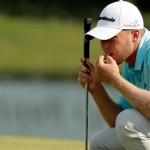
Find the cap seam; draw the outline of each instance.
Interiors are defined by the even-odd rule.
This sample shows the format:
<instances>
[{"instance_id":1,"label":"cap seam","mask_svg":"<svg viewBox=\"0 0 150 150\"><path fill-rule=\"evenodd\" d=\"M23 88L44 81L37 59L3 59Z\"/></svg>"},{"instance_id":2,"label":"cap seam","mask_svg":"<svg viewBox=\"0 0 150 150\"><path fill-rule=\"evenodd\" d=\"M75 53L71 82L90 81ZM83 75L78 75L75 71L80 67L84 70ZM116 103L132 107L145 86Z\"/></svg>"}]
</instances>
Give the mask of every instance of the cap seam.
<instances>
[{"instance_id":1,"label":"cap seam","mask_svg":"<svg viewBox=\"0 0 150 150\"><path fill-rule=\"evenodd\" d=\"M122 1L120 0L120 11L119 22L118 26L119 30L121 27L121 21L122 9L123 8L122 5Z\"/></svg>"}]
</instances>

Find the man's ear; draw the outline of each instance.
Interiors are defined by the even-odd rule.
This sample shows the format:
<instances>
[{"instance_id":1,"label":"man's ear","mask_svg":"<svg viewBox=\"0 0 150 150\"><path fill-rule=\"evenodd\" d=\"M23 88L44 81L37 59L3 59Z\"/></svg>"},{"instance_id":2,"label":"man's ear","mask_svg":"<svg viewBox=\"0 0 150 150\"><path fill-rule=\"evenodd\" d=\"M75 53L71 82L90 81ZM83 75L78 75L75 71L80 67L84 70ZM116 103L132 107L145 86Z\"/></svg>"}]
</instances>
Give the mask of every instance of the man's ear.
<instances>
[{"instance_id":1,"label":"man's ear","mask_svg":"<svg viewBox=\"0 0 150 150\"><path fill-rule=\"evenodd\" d=\"M131 35L132 33L132 41L135 42L139 39L140 35L140 31L138 30L132 30Z\"/></svg>"}]
</instances>

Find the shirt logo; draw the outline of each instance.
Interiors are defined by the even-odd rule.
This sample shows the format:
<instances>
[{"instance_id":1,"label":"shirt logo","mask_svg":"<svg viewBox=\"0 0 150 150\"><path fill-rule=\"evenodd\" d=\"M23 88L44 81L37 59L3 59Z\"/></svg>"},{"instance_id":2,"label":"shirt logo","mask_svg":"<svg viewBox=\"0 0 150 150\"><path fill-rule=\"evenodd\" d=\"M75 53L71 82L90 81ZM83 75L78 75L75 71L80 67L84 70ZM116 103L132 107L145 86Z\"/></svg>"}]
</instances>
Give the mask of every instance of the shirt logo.
<instances>
[{"instance_id":1,"label":"shirt logo","mask_svg":"<svg viewBox=\"0 0 150 150\"><path fill-rule=\"evenodd\" d=\"M98 20L102 20L111 22L115 22L115 20L112 16L112 18L109 18L105 16L101 17L99 17Z\"/></svg>"},{"instance_id":2,"label":"shirt logo","mask_svg":"<svg viewBox=\"0 0 150 150\"><path fill-rule=\"evenodd\" d=\"M144 89L148 88L147 87L147 83L144 82Z\"/></svg>"}]
</instances>

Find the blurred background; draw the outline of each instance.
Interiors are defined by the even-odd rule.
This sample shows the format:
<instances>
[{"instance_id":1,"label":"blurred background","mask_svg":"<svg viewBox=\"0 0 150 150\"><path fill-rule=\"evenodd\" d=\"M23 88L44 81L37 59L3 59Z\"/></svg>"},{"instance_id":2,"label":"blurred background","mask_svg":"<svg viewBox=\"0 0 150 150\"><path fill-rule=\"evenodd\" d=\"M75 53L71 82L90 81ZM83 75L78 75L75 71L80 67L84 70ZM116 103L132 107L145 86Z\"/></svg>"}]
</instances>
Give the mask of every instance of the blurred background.
<instances>
[{"instance_id":1,"label":"blurred background","mask_svg":"<svg viewBox=\"0 0 150 150\"><path fill-rule=\"evenodd\" d=\"M83 21L85 17L92 17L92 27L96 26L97 19L103 7L114 1L110 0L106 1L94 0L74 0L70 1L62 0L52 0L48 1L40 0L32 1L34 0L2 0L0 3L0 136L8 135L23 136L42 137L58 139L69 139L84 140L84 133L85 119L84 117L85 109L84 105L85 101L85 96L84 91L77 83L79 60L83 55ZM95 132L107 126L99 114L95 105L90 96L89 103L89 137ZM149 7L149 1L131 0L142 12L146 28L150 29L150 23L149 19L150 15L148 5ZM99 46L99 41L93 40L91 43L91 59L94 63L102 52ZM119 94L116 90L106 84L105 86L109 94L116 100Z\"/></svg>"}]
</instances>

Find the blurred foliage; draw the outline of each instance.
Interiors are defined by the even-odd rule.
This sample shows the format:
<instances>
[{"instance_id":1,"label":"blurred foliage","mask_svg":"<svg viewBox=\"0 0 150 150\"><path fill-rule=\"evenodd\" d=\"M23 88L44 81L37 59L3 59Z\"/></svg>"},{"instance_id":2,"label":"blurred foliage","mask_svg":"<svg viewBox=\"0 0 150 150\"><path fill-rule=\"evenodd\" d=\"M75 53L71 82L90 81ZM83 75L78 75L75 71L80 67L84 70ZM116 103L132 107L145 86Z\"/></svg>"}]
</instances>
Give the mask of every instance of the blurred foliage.
<instances>
[{"instance_id":1,"label":"blurred foliage","mask_svg":"<svg viewBox=\"0 0 150 150\"><path fill-rule=\"evenodd\" d=\"M89 15L93 14L100 9L97 5L100 2L97 0L92 1L88 0L89 1L83 0L74 0L70 1L62 0L52 0L48 1L44 0L35 0L37 1L31 0L6 0L4 1L0 1L0 13L3 13L9 15L25 16L29 16L44 17L55 16L64 18L69 17L74 17L79 18L85 16L85 14ZM103 6L101 5L100 5L101 7Z\"/></svg>"},{"instance_id":2,"label":"blurred foliage","mask_svg":"<svg viewBox=\"0 0 150 150\"><path fill-rule=\"evenodd\" d=\"M51 1L43 0L35 0L37 1L31 0L6 0L4 1L0 1L0 13L11 15L24 16L31 16L44 17L55 16L65 18L70 17L74 17L80 19L81 19L85 16L89 16L93 18L97 17L101 9L108 4L112 2L114 2L114 0L101 1L99 0L73 0L69 1L65 0L49 0ZM147 8L148 10L148 5L146 5L150 2L148 0L144 0L144 2L139 0L126 0L133 3L137 5L145 10Z\"/></svg>"}]
</instances>

